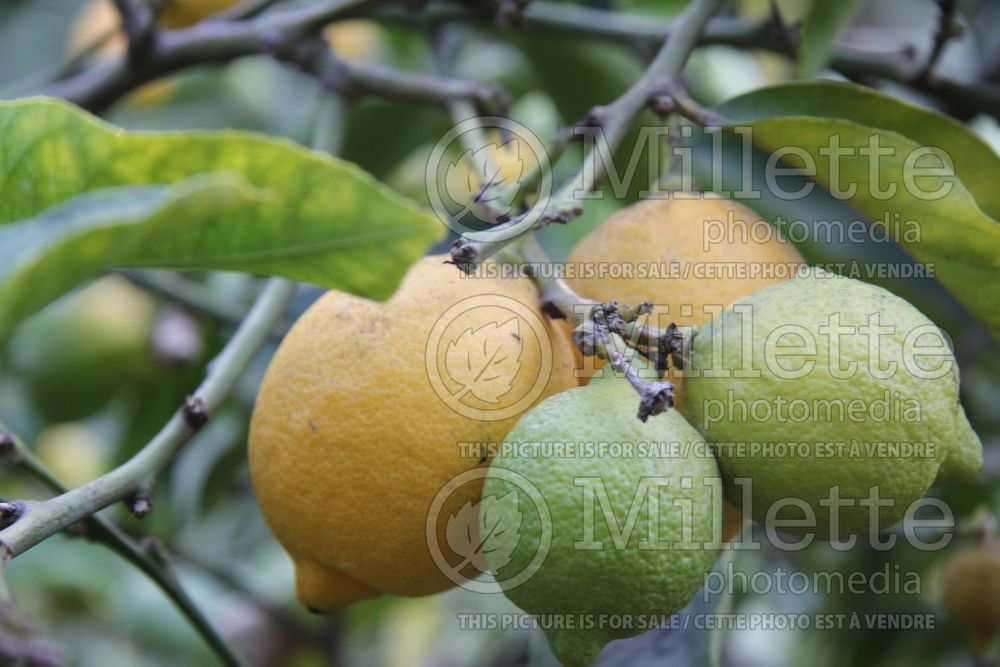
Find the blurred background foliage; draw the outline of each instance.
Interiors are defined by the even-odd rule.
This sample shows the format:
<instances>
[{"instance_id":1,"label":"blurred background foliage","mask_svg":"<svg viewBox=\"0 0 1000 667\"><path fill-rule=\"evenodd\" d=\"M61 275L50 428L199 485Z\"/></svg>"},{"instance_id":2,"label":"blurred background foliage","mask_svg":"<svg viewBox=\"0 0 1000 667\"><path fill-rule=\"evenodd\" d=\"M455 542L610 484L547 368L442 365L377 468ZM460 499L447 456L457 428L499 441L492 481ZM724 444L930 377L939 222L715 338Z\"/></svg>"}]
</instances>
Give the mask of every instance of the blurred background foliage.
<instances>
[{"instance_id":1,"label":"blurred background foliage","mask_svg":"<svg viewBox=\"0 0 1000 667\"><path fill-rule=\"evenodd\" d=\"M516 611L504 598L454 591L423 599L379 599L362 603L333 618L311 616L293 602L291 564L264 526L248 481L244 445L253 396L274 344L254 364L225 410L183 452L154 496L154 510L141 524L118 506L105 512L129 532L157 541L198 603L251 664L296 667L343 665L456 667L554 664L540 633L529 630L458 630L458 613ZM39 456L71 486L85 482L125 460L161 426L200 379L205 364L233 331L233 324L178 306L117 274L80 289L23 324L0 354L0 418L32 444ZM607 650L599 665L696 664L772 667L799 665L968 665L968 648L961 632L942 613L934 586L948 551L927 553L901 546L884 553L862 547L843 553L818 545L796 555L765 549L725 555L718 566L754 571L917 572L919 595L796 595L734 591L691 603L696 610L796 613L929 613L937 618L934 630L657 631ZM9 581L25 613L71 664L83 666L215 664L211 652L154 585L111 553L82 539L62 537L48 541L10 566ZM455 75L501 83L515 96L511 114L544 139L583 116L592 105L614 99L640 74L646 54L621 45L558 33L504 31L484 27L459 30ZM142 87L105 116L125 128L155 130L232 128L265 133L308 144L321 92L314 80L264 57L249 57L228 65L195 68ZM965 520L980 506L1000 507L1000 348L933 279L880 281L915 304L953 336L962 370L962 394L970 419L986 445L986 469L971 482L934 489ZM351 108L343 154L411 198L426 202L423 167L431 145L452 124L446 111L367 99ZM0 94L11 96L54 71L98 30L99 12L73 0L1 0L0 5ZM687 82L698 101L710 105L751 89L795 78L792 60L773 53L714 46L698 49L687 70ZM863 3L839 41L872 53L911 49L918 62L930 52L938 9L931 0L884 0ZM401 22L346 21L327 32L341 56L424 71L437 68L426 34ZM985 70L1000 84L1000 3L971 0L959 3L965 35L946 49L939 70L961 79ZM592 200L580 220L544 229L542 240L554 261L562 260L576 241L615 210L635 199L650 175L642 167L628 198ZM750 201L767 218L853 221L858 212L818 190L801 202ZM912 262L894 245L871 243L813 244L800 248L811 262ZM219 302L247 306L256 291L254 280L239 274L185 274ZM680 0L593 0L587 4L669 17L686 3ZM44 491L22 476L0 471L0 492L6 497L44 498ZM1000 147L997 118L981 114L960 117L995 148ZM770 11L766 0L738 0L730 11L757 19ZM938 102L900 85L882 84L885 91L924 106ZM778 0L787 21L803 16L805 1ZM303 311L320 291L301 287L293 315ZM556 175L569 173L574 155L556 165ZM694 142L702 166L711 147Z\"/></svg>"}]
</instances>

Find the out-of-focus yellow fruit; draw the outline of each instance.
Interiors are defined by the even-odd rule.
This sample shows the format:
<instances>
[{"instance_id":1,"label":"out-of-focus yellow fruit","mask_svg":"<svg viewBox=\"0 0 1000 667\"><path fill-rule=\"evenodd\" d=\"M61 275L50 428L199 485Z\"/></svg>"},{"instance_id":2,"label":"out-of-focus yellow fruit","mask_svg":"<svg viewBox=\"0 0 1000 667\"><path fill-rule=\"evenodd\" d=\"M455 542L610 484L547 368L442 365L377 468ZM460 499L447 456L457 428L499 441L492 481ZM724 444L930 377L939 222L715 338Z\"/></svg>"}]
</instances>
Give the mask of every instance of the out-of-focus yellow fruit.
<instances>
[{"instance_id":1,"label":"out-of-focus yellow fruit","mask_svg":"<svg viewBox=\"0 0 1000 667\"><path fill-rule=\"evenodd\" d=\"M950 559L943 574L941 585L944 602L950 614L968 633L974 652L980 656L985 655L1000 631L1000 551L994 543L988 546L969 547L959 551Z\"/></svg>"},{"instance_id":2,"label":"out-of-focus yellow fruit","mask_svg":"<svg viewBox=\"0 0 1000 667\"><path fill-rule=\"evenodd\" d=\"M88 415L105 404L114 390L128 380L137 378L151 371L153 366L150 350L150 335L155 315L156 303L150 295L117 275L98 280L82 290L51 305L25 322L14 331L8 349L12 367L24 378L36 405L50 421L72 421Z\"/></svg>"},{"instance_id":3,"label":"out-of-focus yellow fruit","mask_svg":"<svg viewBox=\"0 0 1000 667\"><path fill-rule=\"evenodd\" d=\"M412 597L438 592L453 585L433 559L425 530L434 497L456 475L486 465L479 444L500 442L523 412L547 396L575 385L571 344L562 330L551 326L539 309L539 294L529 278L466 278L441 255L414 264L391 301L382 303L330 291L299 319L273 358L258 394L249 435L249 462L255 493L268 524L295 562L298 598L309 608L331 612L360 599L387 593ZM460 486L440 513L443 517L478 499L481 481ZM437 532L438 544L450 543L442 521Z\"/></svg>"},{"instance_id":4,"label":"out-of-focus yellow fruit","mask_svg":"<svg viewBox=\"0 0 1000 667\"><path fill-rule=\"evenodd\" d=\"M241 0L168 0L160 15L160 22L165 28L177 29L191 26L213 15L223 11L237 4Z\"/></svg>"},{"instance_id":5,"label":"out-of-focus yellow fruit","mask_svg":"<svg viewBox=\"0 0 1000 667\"><path fill-rule=\"evenodd\" d=\"M383 29L374 21L362 19L352 19L337 22L326 26L323 31L323 35L336 55L345 60L371 63L379 61L388 48L387 41Z\"/></svg>"},{"instance_id":6,"label":"out-of-focus yellow fruit","mask_svg":"<svg viewBox=\"0 0 1000 667\"><path fill-rule=\"evenodd\" d=\"M155 80L136 89L127 96L124 101L124 107L135 109L148 109L160 106L169 102L177 91L179 86L178 80L168 78Z\"/></svg>"},{"instance_id":7,"label":"out-of-focus yellow fruit","mask_svg":"<svg viewBox=\"0 0 1000 667\"><path fill-rule=\"evenodd\" d=\"M82 53L110 34L117 31L99 50L100 55L113 55L119 53L124 49L126 41L121 31L121 17L111 0L91 0L86 3L73 20L67 41L67 52L71 57ZM160 15L160 23L164 28L177 29L191 26L212 15L221 12L236 4L240 0L169 0L163 8Z\"/></svg>"},{"instance_id":8,"label":"out-of-focus yellow fruit","mask_svg":"<svg viewBox=\"0 0 1000 667\"><path fill-rule=\"evenodd\" d=\"M111 56L122 52L125 46L125 39L121 29L121 21L120 16L111 0L91 0L86 3L73 20L67 40L67 54L71 57L77 56L91 48L99 42L104 42L97 53L102 56Z\"/></svg>"},{"instance_id":9,"label":"out-of-focus yellow fruit","mask_svg":"<svg viewBox=\"0 0 1000 667\"><path fill-rule=\"evenodd\" d=\"M36 453L38 457L60 481L70 487L76 487L92 480L104 473L108 466L108 458L105 443L93 429L84 423L78 422L71 422L49 426L40 432L36 440Z\"/></svg>"}]
</instances>

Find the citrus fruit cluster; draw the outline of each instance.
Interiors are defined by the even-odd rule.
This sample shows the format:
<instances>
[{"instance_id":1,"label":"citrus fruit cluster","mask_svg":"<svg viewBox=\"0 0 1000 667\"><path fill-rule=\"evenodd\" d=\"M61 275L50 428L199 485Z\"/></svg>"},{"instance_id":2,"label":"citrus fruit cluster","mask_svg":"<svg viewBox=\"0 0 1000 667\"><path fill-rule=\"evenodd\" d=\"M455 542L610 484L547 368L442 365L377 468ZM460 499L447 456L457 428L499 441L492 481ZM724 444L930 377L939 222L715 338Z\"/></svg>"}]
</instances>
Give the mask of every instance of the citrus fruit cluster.
<instances>
[{"instance_id":1,"label":"citrus fruit cluster","mask_svg":"<svg viewBox=\"0 0 1000 667\"><path fill-rule=\"evenodd\" d=\"M579 244L569 260L574 269L626 263L633 271L607 276L583 270L567 281L581 296L596 302L652 303L653 324L678 323L686 332L685 364L671 374L684 398L682 411L672 410L643 423L634 418L638 397L631 384L599 361L583 369L566 327L545 318L534 283L498 272L466 278L439 257L426 258L411 269L396 295L384 305L333 291L312 306L281 345L262 384L251 426L250 461L255 490L268 523L295 561L299 599L314 609L329 611L376 594L423 595L452 585L428 550L455 537L426 518L441 489L452 491L440 514L453 517L479 510L466 535L506 595L529 614L670 615L685 607L741 518L734 505L759 521L785 520L783 529L798 531L789 508L814 515L808 531L820 539L888 528L936 481L971 475L981 464L981 445L958 404L958 368L943 333L908 303L877 287L805 268L800 255L777 235L763 240L741 232L757 216L731 201L692 197L639 203L612 216ZM787 420L733 408L758 402L775 406L784 397L827 408L849 399L870 403L910 400L917 408L839 420L813 412ZM642 625L549 628L551 649L567 665L588 665L608 641L638 633ZM585 456L552 456L543 444L656 443L674 448L668 453L622 448ZM875 312L888 329L877 357L861 334ZM729 445L790 442L807 448L765 455ZM457 444L503 443L495 453L470 462ZM833 516L824 500L832 488L855 505ZM860 509L873 486L883 493L874 519ZM824 445L855 440L868 446L827 456ZM479 483L448 486L469 468L480 468ZM725 241L706 244L707 223L722 225ZM824 336L829 326L854 327L834 343ZM670 274L652 278L637 269L658 264ZM714 266L736 268L743 280L705 269ZM631 367L648 375L653 370L635 355ZM892 447L904 443L923 445L918 453ZM489 342L493 335L516 347ZM843 366L856 372L840 378Z\"/></svg>"}]
</instances>

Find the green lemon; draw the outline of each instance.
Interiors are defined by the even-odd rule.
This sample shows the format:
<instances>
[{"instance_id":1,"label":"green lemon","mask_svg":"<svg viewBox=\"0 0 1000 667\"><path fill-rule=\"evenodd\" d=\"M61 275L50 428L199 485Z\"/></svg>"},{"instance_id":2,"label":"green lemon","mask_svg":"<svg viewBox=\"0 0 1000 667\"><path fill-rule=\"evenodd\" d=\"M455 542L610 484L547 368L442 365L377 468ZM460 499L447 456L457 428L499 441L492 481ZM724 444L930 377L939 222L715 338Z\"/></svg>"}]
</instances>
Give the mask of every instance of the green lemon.
<instances>
[{"instance_id":1,"label":"green lemon","mask_svg":"<svg viewBox=\"0 0 1000 667\"><path fill-rule=\"evenodd\" d=\"M480 529L487 563L509 600L537 618L556 657L566 665L588 666L609 641L642 633L684 607L703 584L706 572L712 568L721 542L722 492L718 466L699 433L673 409L642 424L636 417L638 396L629 383L606 370L589 384L551 396L520 419L491 463L482 494Z\"/></svg>"},{"instance_id":2,"label":"green lemon","mask_svg":"<svg viewBox=\"0 0 1000 667\"><path fill-rule=\"evenodd\" d=\"M114 391L127 381L143 377L154 370L150 341L157 303L149 294L133 286L121 276L107 276L52 304L19 326L12 335L7 351L12 366L25 381L36 405L49 421L70 421L83 418L104 406Z\"/></svg>"},{"instance_id":3,"label":"green lemon","mask_svg":"<svg viewBox=\"0 0 1000 667\"><path fill-rule=\"evenodd\" d=\"M982 465L982 447L959 402L959 371L945 334L911 304L878 287L813 268L788 282L764 288L729 307L695 335L685 374L685 409L689 418L713 446L727 481L727 497L758 521L782 520L786 532L837 538L886 528L902 519L909 505L922 497L932 482L968 477Z\"/></svg>"}]
</instances>

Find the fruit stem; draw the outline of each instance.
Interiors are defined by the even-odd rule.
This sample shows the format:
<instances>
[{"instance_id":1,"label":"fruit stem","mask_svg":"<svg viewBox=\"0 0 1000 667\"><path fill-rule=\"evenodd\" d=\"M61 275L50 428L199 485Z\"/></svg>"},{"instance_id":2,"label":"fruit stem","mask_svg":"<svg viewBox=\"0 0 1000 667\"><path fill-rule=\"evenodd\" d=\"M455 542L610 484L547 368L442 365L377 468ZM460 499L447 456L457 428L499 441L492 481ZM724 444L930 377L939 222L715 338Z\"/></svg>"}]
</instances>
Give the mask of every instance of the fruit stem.
<instances>
[{"instance_id":1,"label":"fruit stem","mask_svg":"<svg viewBox=\"0 0 1000 667\"><path fill-rule=\"evenodd\" d=\"M552 264L533 233L528 233L500 251L500 258L519 267L534 280L541 293L544 311L554 317L568 319L574 323L573 341L585 356L598 356L608 360L614 370L624 375L640 395L638 418L643 421L673 406L674 399L673 384L662 380L650 381L640 377L633 362L634 355L627 355L622 351L632 349L653 363L659 376L665 371L672 355L680 351L682 342L680 333L673 324L662 330L638 320L651 312L651 304L645 303L634 306L622 306L615 302L604 304L583 297L577 294L551 270L542 270L543 266Z\"/></svg>"}]
</instances>

